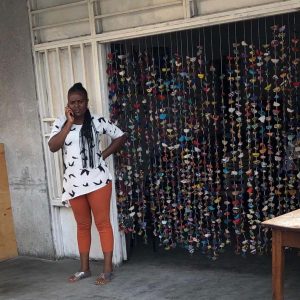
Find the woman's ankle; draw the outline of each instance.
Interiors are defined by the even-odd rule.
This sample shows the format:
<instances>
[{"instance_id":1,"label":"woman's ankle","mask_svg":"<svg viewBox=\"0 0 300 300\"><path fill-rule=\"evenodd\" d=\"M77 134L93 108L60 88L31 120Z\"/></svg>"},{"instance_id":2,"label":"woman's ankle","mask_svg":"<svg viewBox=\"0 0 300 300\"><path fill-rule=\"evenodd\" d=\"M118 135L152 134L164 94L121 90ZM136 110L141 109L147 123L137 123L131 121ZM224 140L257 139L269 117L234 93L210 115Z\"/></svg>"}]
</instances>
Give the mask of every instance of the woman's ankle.
<instances>
[{"instance_id":1,"label":"woman's ankle","mask_svg":"<svg viewBox=\"0 0 300 300\"><path fill-rule=\"evenodd\" d=\"M112 267L104 267L103 269L103 273L112 273L113 271Z\"/></svg>"},{"instance_id":2,"label":"woman's ankle","mask_svg":"<svg viewBox=\"0 0 300 300\"><path fill-rule=\"evenodd\" d=\"M80 271L83 272L90 272L90 268L81 268Z\"/></svg>"}]
</instances>

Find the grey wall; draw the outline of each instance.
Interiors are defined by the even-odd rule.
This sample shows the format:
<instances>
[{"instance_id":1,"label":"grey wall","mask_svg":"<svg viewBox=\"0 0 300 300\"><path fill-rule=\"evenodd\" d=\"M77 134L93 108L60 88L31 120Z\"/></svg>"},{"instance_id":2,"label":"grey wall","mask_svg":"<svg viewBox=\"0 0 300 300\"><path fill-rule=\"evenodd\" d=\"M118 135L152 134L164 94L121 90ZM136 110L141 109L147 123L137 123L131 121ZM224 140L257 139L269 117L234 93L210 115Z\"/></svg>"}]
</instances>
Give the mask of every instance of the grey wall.
<instances>
[{"instance_id":1,"label":"grey wall","mask_svg":"<svg viewBox=\"0 0 300 300\"><path fill-rule=\"evenodd\" d=\"M42 141L36 92L30 34L26 0L0 0L0 128L0 142L5 144L6 157L10 187L12 206L19 255L30 255L48 258L54 257L54 248L51 230L50 208L48 199Z\"/></svg>"}]
</instances>

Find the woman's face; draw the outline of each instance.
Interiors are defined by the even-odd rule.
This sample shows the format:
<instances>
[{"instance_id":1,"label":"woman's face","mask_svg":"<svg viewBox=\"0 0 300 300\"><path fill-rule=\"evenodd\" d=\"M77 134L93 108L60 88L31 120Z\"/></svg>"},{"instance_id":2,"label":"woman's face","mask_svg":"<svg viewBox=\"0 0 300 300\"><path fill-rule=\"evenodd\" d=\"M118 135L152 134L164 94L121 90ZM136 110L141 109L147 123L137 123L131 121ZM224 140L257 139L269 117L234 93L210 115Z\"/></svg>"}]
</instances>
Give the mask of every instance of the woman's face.
<instances>
[{"instance_id":1,"label":"woman's face","mask_svg":"<svg viewBox=\"0 0 300 300\"><path fill-rule=\"evenodd\" d=\"M68 95L68 103L69 109L70 107L73 112L75 120L76 119L82 118L87 110L88 100L84 94L85 93L78 92L74 92Z\"/></svg>"}]
</instances>

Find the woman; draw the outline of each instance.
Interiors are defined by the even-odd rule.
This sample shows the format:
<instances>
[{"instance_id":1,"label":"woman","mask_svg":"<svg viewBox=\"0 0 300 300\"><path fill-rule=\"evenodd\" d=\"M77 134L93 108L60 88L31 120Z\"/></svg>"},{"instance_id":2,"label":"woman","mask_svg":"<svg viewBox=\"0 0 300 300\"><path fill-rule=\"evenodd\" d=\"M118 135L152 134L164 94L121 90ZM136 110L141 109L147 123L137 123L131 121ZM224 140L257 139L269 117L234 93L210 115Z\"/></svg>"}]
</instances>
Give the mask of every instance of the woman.
<instances>
[{"instance_id":1,"label":"woman","mask_svg":"<svg viewBox=\"0 0 300 300\"><path fill-rule=\"evenodd\" d=\"M118 151L124 144L126 140L126 135L117 127L108 120L102 117L91 115L88 106L88 95L81 83L76 83L68 90L68 103L65 109L65 116L55 120L48 144L51 151L55 152L62 148L63 153L64 169L62 199L63 203L71 205L77 225L77 236L81 266L80 271L75 273L69 278L69 282L74 282L91 276L89 265L89 256L91 241L91 223L92 221L91 212L93 213L95 224L100 235L100 239L104 257L104 264L103 271L97 279L95 284L106 284L112 279L112 272L113 234L109 216L110 210L110 202L112 187L112 178L105 161L108 156ZM99 139L102 134L108 134L113 140L111 144L101 153L99 146Z\"/></svg>"}]
</instances>

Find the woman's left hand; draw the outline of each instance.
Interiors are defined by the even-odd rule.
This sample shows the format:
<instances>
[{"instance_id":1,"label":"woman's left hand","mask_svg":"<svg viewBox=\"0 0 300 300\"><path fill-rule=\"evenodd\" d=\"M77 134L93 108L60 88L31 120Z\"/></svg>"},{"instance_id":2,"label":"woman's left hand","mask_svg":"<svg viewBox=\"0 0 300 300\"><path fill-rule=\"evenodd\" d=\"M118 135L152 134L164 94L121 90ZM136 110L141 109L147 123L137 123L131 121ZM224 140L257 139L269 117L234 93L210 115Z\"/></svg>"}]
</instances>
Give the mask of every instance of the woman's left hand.
<instances>
[{"instance_id":1,"label":"woman's left hand","mask_svg":"<svg viewBox=\"0 0 300 300\"><path fill-rule=\"evenodd\" d=\"M109 156L119 151L125 143L127 139L127 135L125 132L121 137L114 139L110 145L102 152L102 159L104 160Z\"/></svg>"}]
</instances>

